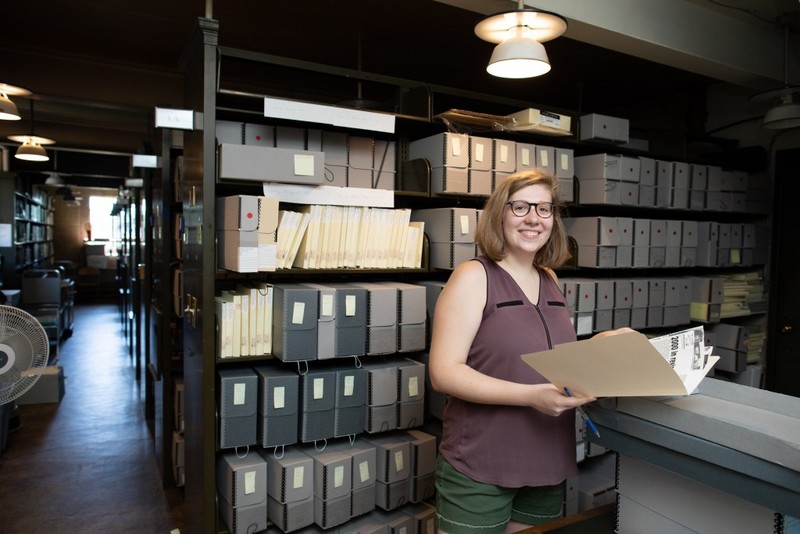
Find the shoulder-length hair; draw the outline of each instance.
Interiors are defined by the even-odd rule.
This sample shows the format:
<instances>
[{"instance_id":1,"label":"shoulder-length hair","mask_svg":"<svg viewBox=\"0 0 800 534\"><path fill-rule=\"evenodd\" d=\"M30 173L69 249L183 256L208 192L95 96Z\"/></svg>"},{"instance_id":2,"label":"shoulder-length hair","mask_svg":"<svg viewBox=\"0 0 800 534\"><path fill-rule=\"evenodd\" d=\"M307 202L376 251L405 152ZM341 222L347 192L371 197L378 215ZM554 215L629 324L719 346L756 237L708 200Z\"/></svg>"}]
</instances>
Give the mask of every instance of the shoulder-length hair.
<instances>
[{"instance_id":1,"label":"shoulder-length hair","mask_svg":"<svg viewBox=\"0 0 800 534\"><path fill-rule=\"evenodd\" d=\"M494 261L499 261L506 256L503 228L503 215L510 197L519 190L532 185L543 185L551 192L554 208L552 233L546 244L535 255L534 264L549 268L558 268L570 258L566 231L561 218L561 209L563 205L559 192L558 181L554 176L539 169L519 171L509 176L499 183L487 201L477 226L475 239L483 255Z\"/></svg>"}]
</instances>

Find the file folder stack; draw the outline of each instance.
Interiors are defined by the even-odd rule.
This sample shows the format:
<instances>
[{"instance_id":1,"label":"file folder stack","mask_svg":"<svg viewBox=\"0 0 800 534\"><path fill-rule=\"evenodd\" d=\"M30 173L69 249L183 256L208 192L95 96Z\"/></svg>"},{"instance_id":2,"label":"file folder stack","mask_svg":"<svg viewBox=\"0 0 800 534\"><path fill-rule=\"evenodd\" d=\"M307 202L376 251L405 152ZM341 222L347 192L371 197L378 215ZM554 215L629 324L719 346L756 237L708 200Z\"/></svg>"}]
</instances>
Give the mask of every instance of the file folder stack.
<instances>
[{"instance_id":1,"label":"file folder stack","mask_svg":"<svg viewBox=\"0 0 800 534\"><path fill-rule=\"evenodd\" d=\"M334 283L326 285L333 290L334 332L334 357L338 358L363 356L366 351L366 305L367 293L366 289L350 284Z\"/></svg>"},{"instance_id":2,"label":"file folder stack","mask_svg":"<svg viewBox=\"0 0 800 534\"><path fill-rule=\"evenodd\" d=\"M218 244L218 262L220 268L241 272L275 271L276 267L278 215L278 199L274 197L243 195L217 198L216 215L216 224Z\"/></svg>"},{"instance_id":3,"label":"file folder stack","mask_svg":"<svg viewBox=\"0 0 800 534\"><path fill-rule=\"evenodd\" d=\"M363 432L365 424L366 386L366 370L350 366L335 366L336 382L334 409L334 437L354 436Z\"/></svg>"},{"instance_id":4,"label":"file folder stack","mask_svg":"<svg viewBox=\"0 0 800 534\"><path fill-rule=\"evenodd\" d=\"M299 376L296 372L282 368L276 365L263 364L254 368L259 380L258 407L258 420L257 424L258 442L264 448L280 447L297 443L299 424Z\"/></svg>"},{"instance_id":5,"label":"file folder stack","mask_svg":"<svg viewBox=\"0 0 800 534\"><path fill-rule=\"evenodd\" d=\"M320 451L315 447L304 447L303 451L312 458L314 469L314 512L315 522L320 528L327 529L341 524L350 520L351 516L352 486L352 455L331 447Z\"/></svg>"},{"instance_id":6,"label":"file folder stack","mask_svg":"<svg viewBox=\"0 0 800 534\"><path fill-rule=\"evenodd\" d=\"M580 204L639 205L639 190L640 168L638 159L624 156L608 154L594 154L574 157L575 172L579 185L579 195L578 200Z\"/></svg>"},{"instance_id":7,"label":"file folder stack","mask_svg":"<svg viewBox=\"0 0 800 534\"><path fill-rule=\"evenodd\" d=\"M413 503L420 503L432 497L435 491L434 479L437 450L436 436L417 430L408 430L404 437L409 441L410 451L409 501Z\"/></svg>"},{"instance_id":8,"label":"file folder stack","mask_svg":"<svg viewBox=\"0 0 800 534\"><path fill-rule=\"evenodd\" d=\"M398 433L385 433L371 436L367 440L376 447L376 503L377 507L389 511L396 509L408 502L410 495L409 483L411 460L410 452L411 448L410 441Z\"/></svg>"},{"instance_id":9,"label":"file folder stack","mask_svg":"<svg viewBox=\"0 0 800 534\"><path fill-rule=\"evenodd\" d=\"M317 306L318 315L317 320L317 351L315 359L320 360L331 359L335 357L335 324L336 318L335 293L335 289L321 284L303 283L302 285L310 288L316 291L318 299Z\"/></svg>"},{"instance_id":10,"label":"file folder stack","mask_svg":"<svg viewBox=\"0 0 800 534\"><path fill-rule=\"evenodd\" d=\"M305 443L334 438L334 415L336 374L334 370L316 368L309 370L300 376L301 409L300 418L300 432L299 441Z\"/></svg>"},{"instance_id":11,"label":"file folder stack","mask_svg":"<svg viewBox=\"0 0 800 534\"><path fill-rule=\"evenodd\" d=\"M358 283L353 285L366 289L366 349L364 353L368 356L375 355L392 354L397 352L398 344L397 317L398 301L398 293L396 288L374 283Z\"/></svg>"},{"instance_id":12,"label":"file folder stack","mask_svg":"<svg viewBox=\"0 0 800 534\"><path fill-rule=\"evenodd\" d=\"M468 170L470 162L469 149L469 135L446 132L410 142L409 145L409 159L426 159L431 167L431 191L438 193L468 193Z\"/></svg>"},{"instance_id":13,"label":"file folder stack","mask_svg":"<svg viewBox=\"0 0 800 534\"><path fill-rule=\"evenodd\" d=\"M413 530L414 524L412 518L407 514L403 512L401 508L388 511L379 508L372 514L383 522L389 532L395 533L414 532Z\"/></svg>"},{"instance_id":14,"label":"file folder stack","mask_svg":"<svg viewBox=\"0 0 800 534\"><path fill-rule=\"evenodd\" d=\"M399 282L378 282L383 285L396 288L398 292L398 352L411 352L424 350L426 342L426 290L424 286Z\"/></svg>"},{"instance_id":15,"label":"file folder stack","mask_svg":"<svg viewBox=\"0 0 800 534\"><path fill-rule=\"evenodd\" d=\"M423 221L430 241L429 257L429 264L431 268L452 270L456 265L474 258L477 254L475 239L475 228L477 224L477 210L470 208L432 208L432 209L412 210L411 221Z\"/></svg>"},{"instance_id":16,"label":"file folder stack","mask_svg":"<svg viewBox=\"0 0 800 534\"><path fill-rule=\"evenodd\" d=\"M470 194L487 196L491 194L492 189L493 139L489 138L474 136L469 136L469 156L468 179L468 191Z\"/></svg>"},{"instance_id":17,"label":"file folder stack","mask_svg":"<svg viewBox=\"0 0 800 534\"><path fill-rule=\"evenodd\" d=\"M276 284L274 288L273 313L273 354L282 361L296 361L313 360L317 359L318 343L318 290L299 284Z\"/></svg>"},{"instance_id":18,"label":"file folder stack","mask_svg":"<svg viewBox=\"0 0 800 534\"><path fill-rule=\"evenodd\" d=\"M258 376L250 367L242 369L218 369L219 385L219 445L221 449L255 445L257 441Z\"/></svg>"},{"instance_id":19,"label":"file folder stack","mask_svg":"<svg viewBox=\"0 0 800 534\"><path fill-rule=\"evenodd\" d=\"M362 439L358 439L352 442L338 442L328 446L328 447L351 456L352 473L351 478L351 516L356 517L373 511L376 506L376 450L375 446Z\"/></svg>"},{"instance_id":20,"label":"file folder stack","mask_svg":"<svg viewBox=\"0 0 800 534\"><path fill-rule=\"evenodd\" d=\"M267 504L269 520L284 532L291 532L312 525L314 521L314 496L313 459L296 447L287 447L280 455L270 451L262 450L261 454L266 461L269 475L267 490Z\"/></svg>"},{"instance_id":21,"label":"file folder stack","mask_svg":"<svg viewBox=\"0 0 800 534\"><path fill-rule=\"evenodd\" d=\"M422 425L424 421L424 406L426 366L419 362L408 358L397 362L398 380L397 428L402 429L411 428Z\"/></svg>"},{"instance_id":22,"label":"file folder stack","mask_svg":"<svg viewBox=\"0 0 800 534\"><path fill-rule=\"evenodd\" d=\"M219 147L219 178L263 182L279 182L316 185L324 183L324 153L296 148L287 148L264 146L241 145L222 143Z\"/></svg>"},{"instance_id":23,"label":"file folder stack","mask_svg":"<svg viewBox=\"0 0 800 534\"><path fill-rule=\"evenodd\" d=\"M411 503L402 507L400 511L408 515L412 518L412 532L416 534L422 534L436 532L438 531L437 508L429 504L422 502L417 503Z\"/></svg>"},{"instance_id":24,"label":"file folder stack","mask_svg":"<svg viewBox=\"0 0 800 534\"><path fill-rule=\"evenodd\" d=\"M398 370L396 364L389 362L373 362L369 361L364 363L364 368L367 374L367 389L366 412L365 431L369 433L386 432L397 428L398 376Z\"/></svg>"},{"instance_id":25,"label":"file folder stack","mask_svg":"<svg viewBox=\"0 0 800 534\"><path fill-rule=\"evenodd\" d=\"M243 457L233 452L224 453L218 456L216 478L220 515L232 534L244 534L267 529L267 465L263 458L255 451L250 451Z\"/></svg>"},{"instance_id":26,"label":"file folder stack","mask_svg":"<svg viewBox=\"0 0 800 534\"><path fill-rule=\"evenodd\" d=\"M569 236L573 237L578 245L578 251L577 266L584 267L612 268L617 266L617 250L620 245L621 235L616 218L610 217L575 217L564 219L565 228Z\"/></svg>"}]
</instances>

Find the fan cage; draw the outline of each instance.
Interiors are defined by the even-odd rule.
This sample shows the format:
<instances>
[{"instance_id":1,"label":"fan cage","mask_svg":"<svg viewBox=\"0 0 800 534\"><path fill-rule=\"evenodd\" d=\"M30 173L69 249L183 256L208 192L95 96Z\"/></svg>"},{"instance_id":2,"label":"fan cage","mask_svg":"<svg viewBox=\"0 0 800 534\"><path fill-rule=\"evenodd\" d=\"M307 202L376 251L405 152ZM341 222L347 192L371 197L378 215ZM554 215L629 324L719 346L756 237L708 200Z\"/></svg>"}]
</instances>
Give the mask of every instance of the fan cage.
<instances>
[{"instance_id":1,"label":"fan cage","mask_svg":"<svg viewBox=\"0 0 800 534\"><path fill-rule=\"evenodd\" d=\"M42 374L42 369L47 365L49 357L49 342L46 331L36 318L28 312L16 307L0 305L0 405L13 401L30 389L36 382Z\"/></svg>"}]
</instances>

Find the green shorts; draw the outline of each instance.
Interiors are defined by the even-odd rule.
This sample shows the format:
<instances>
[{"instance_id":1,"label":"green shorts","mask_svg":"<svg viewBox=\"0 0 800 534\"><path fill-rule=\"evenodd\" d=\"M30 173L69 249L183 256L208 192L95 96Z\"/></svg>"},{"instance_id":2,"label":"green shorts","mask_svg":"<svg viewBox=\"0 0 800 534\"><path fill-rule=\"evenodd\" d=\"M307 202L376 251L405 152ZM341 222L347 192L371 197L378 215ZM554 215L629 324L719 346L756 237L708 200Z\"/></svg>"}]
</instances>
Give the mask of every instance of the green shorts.
<instances>
[{"instance_id":1,"label":"green shorts","mask_svg":"<svg viewBox=\"0 0 800 534\"><path fill-rule=\"evenodd\" d=\"M485 534L502 533L510 520L532 525L539 524L562 517L563 504L565 497L565 483L552 486L513 488L505 488L475 481L453 468L443 457L438 456L436 468L436 488L439 529L450 534L467 534L480 533Z\"/></svg>"}]
</instances>

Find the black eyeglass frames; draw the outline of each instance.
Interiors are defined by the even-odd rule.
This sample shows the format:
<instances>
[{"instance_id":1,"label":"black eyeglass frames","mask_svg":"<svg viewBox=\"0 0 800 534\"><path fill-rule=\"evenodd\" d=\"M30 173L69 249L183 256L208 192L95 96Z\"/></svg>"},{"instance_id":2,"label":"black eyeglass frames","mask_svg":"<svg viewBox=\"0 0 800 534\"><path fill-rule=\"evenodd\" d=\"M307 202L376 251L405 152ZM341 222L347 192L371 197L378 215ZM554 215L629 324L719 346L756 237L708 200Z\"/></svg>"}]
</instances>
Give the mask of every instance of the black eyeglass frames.
<instances>
[{"instance_id":1,"label":"black eyeglass frames","mask_svg":"<svg viewBox=\"0 0 800 534\"><path fill-rule=\"evenodd\" d=\"M531 203L523 200L515 200L507 202L507 203L511 208L513 214L518 217L523 217L529 214L532 207L534 208L537 215L541 218L548 218L553 215L555 208L554 203L550 202Z\"/></svg>"}]
</instances>

